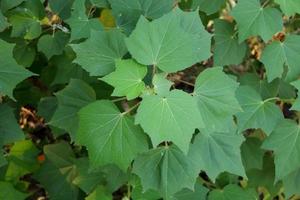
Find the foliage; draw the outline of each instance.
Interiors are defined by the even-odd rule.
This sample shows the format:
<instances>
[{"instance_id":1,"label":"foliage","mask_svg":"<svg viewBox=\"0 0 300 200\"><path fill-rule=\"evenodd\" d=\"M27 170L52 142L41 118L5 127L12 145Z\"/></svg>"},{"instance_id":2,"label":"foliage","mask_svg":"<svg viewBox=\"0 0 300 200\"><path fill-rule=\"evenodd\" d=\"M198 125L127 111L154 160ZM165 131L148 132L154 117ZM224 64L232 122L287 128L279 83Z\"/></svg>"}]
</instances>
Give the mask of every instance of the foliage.
<instances>
[{"instance_id":1,"label":"foliage","mask_svg":"<svg viewBox=\"0 0 300 200\"><path fill-rule=\"evenodd\" d=\"M0 199L14 200L47 198L51 200L156 200L160 199L171 200L216 200L296 199L300 197L300 22L300 0L0 0Z\"/></svg>"}]
</instances>

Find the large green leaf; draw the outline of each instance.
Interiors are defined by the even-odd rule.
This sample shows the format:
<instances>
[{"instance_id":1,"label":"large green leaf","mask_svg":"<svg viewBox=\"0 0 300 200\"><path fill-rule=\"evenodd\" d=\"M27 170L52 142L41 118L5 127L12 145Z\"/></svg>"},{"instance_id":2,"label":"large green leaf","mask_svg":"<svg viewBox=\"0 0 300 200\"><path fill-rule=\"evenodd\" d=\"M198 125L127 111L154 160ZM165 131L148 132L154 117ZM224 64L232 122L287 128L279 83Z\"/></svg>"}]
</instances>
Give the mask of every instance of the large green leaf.
<instances>
[{"instance_id":1,"label":"large green leaf","mask_svg":"<svg viewBox=\"0 0 300 200\"><path fill-rule=\"evenodd\" d=\"M187 157L174 145L166 147L160 147L149 151L137 157L133 165L133 173L137 174L141 179L144 191L151 189L159 191L166 200L170 199L174 194L184 188L194 189L194 186L198 172L194 162Z\"/></svg>"},{"instance_id":2,"label":"large green leaf","mask_svg":"<svg viewBox=\"0 0 300 200\"><path fill-rule=\"evenodd\" d=\"M300 40L300 36L296 35L288 35L283 42L275 41L268 45L264 50L262 54L261 60L265 66L267 73L268 81L272 81L274 79L278 77L282 77L284 70L285 65L288 67L288 71L286 79L289 81L297 79L300 74Z\"/></svg>"},{"instance_id":3,"label":"large green leaf","mask_svg":"<svg viewBox=\"0 0 300 200\"><path fill-rule=\"evenodd\" d=\"M156 20L149 22L144 16L140 17L136 28L132 33L129 38L126 39L126 43L129 50L133 57L140 63L147 65L154 65L167 72L175 72L186 68L202 60L200 58L199 53L205 51L201 48L207 47L207 45L202 46L203 40L202 42L200 35L203 33L199 31L202 27L201 23L190 24L191 30L185 31L185 27L181 25L182 21L185 20L184 17L190 17L188 12L183 13L178 9L175 10Z\"/></svg>"},{"instance_id":4,"label":"large green leaf","mask_svg":"<svg viewBox=\"0 0 300 200\"><path fill-rule=\"evenodd\" d=\"M113 92L112 96L126 96L128 100L134 99L134 98L138 97L145 88L145 84L142 79L146 76L147 72L147 67L139 64L133 60L117 60L116 63L116 71L113 72L100 79L111 85L115 88Z\"/></svg>"},{"instance_id":5,"label":"large green leaf","mask_svg":"<svg viewBox=\"0 0 300 200\"><path fill-rule=\"evenodd\" d=\"M242 110L235 96L235 93L238 86L238 83L222 72L222 68L217 67L215 68L207 69L200 74L197 78L195 84L194 95L197 101L199 109L206 127L213 128L224 129L224 123L227 123L228 119L232 117L232 115Z\"/></svg>"},{"instance_id":6,"label":"large green leaf","mask_svg":"<svg viewBox=\"0 0 300 200\"><path fill-rule=\"evenodd\" d=\"M189 157L193 159L197 164L200 170L204 170L213 181L214 181L219 174L225 171L242 176L246 177L244 170L242 162L241 157L240 147L244 140L242 135L237 135L236 128L232 128L229 132L216 131L209 129L200 129L200 132L195 138L192 145L190 146Z\"/></svg>"},{"instance_id":7,"label":"large green leaf","mask_svg":"<svg viewBox=\"0 0 300 200\"><path fill-rule=\"evenodd\" d=\"M27 68L31 66L35 59L36 55L36 50L35 46L31 45L30 45L26 42L23 41L16 44L13 50L13 55L17 63Z\"/></svg>"},{"instance_id":8,"label":"large green leaf","mask_svg":"<svg viewBox=\"0 0 300 200\"><path fill-rule=\"evenodd\" d=\"M25 69L21 66L17 64L13 57L13 49L14 45L6 42L0 39L0 47L1 45L0 52L0 93L7 95L14 100L13 95L13 90L18 83L27 78L35 74Z\"/></svg>"},{"instance_id":9,"label":"large green leaf","mask_svg":"<svg viewBox=\"0 0 300 200\"><path fill-rule=\"evenodd\" d=\"M89 19L89 18L86 14L85 0L76 0L73 5L73 9L71 17L66 21L70 26L71 28L71 37L70 39L71 41L83 38L89 38L91 33L91 30L96 30L100 31L104 29L103 28L99 20L97 19Z\"/></svg>"},{"instance_id":10,"label":"large green leaf","mask_svg":"<svg viewBox=\"0 0 300 200\"><path fill-rule=\"evenodd\" d=\"M124 40L124 35L120 31L116 30L109 31L103 31L99 32L93 31L91 33L91 37L84 42L83 43L71 45L77 54L77 58L73 61L82 66L82 68L89 72L93 76L103 76L108 74L113 71L114 71L115 67L115 59L119 59L123 57L127 53L127 49Z\"/></svg>"},{"instance_id":11,"label":"large green leaf","mask_svg":"<svg viewBox=\"0 0 300 200\"><path fill-rule=\"evenodd\" d=\"M0 2L1 8L1 9L4 13L5 12L8 10L13 8L17 6L26 0L13 0L15 1L7 0L3 0Z\"/></svg>"},{"instance_id":12,"label":"large green leaf","mask_svg":"<svg viewBox=\"0 0 300 200\"><path fill-rule=\"evenodd\" d=\"M252 128L261 129L268 135L272 132L278 123L283 117L282 113L278 106L274 104L274 99L270 98L271 99L262 100L261 96L253 89L248 86L241 86L237 91L237 98L240 103L242 107L243 111L236 114L238 127L240 132L244 131L244 130Z\"/></svg>"},{"instance_id":13,"label":"large green leaf","mask_svg":"<svg viewBox=\"0 0 300 200\"><path fill-rule=\"evenodd\" d=\"M124 115L126 113L121 113L117 107L112 102L105 100L101 100L90 104L80 110L79 115L79 129L77 135L77 142L86 146L89 152L89 157L92 168L108 164L115 164L125 171L137 154L148 149L146 137L141 128L135 125L134 125L132 117Z\"/></svg>"},{"instance_id":14,"label":"large green leaf","mask_svg":"<svg viewBox=\"0 0 300 200\"><path fill-rule=\"evenodd\" d=\"M300 13L300 1L296 0L275 0L275 2L279 4L281 9L286 15L290 16L295 14L296 13Z\"/></svg>"},{"instance_id":15,"label":"large green leaf","mask_svg":"<svg viewBox=\"0 0 300 200\"><path fill-rule=\"evenodd\" d=\"M13 112L13 109L7 105L5 104L0 104L0 145L1 147L6 144L12 143L16 141L24 139L24 135L18 124Z\"/></svg>"},{"instance_id":16,"label":"large green leaf","mask_svg":"<svg viewBox=\"0 0 300 200\"><path fill-rule=\"evenodd\" d=\"M283 26L283 22L282 17L280 11L275 8L268 7L264 9L260 4L260 0L239 0L237 4L233 9L231 13L238 24L239 40L241 42L251 36L255 36L257 35L261 36L264 41L268 41L276 33L282 30Z\"/></svg>"},{"instance_id":17,"label":"large green leaf","mask_svg":"<svg viewBox=\"0 0 300 200\"><path fill-rule=\"evenodd\" d=\"M11 200L23 200L25 199L30 195L22 193L14 188L14 187L11 183L7 182L0 181L0 199Z\"/></svg>"},{"instance_id":18,"label":"large green leaf","mask_svg":"<svg viewBox=\"0 0 300 200\"><path fill-rule=\"evenodd\" d=\"M186 93L182 91L178 90L173 90L164 96L154 95L145 95L138 109L137 114L135 120L136 123L140 124L147 134L148 133L151 139L154 146L156 146L162 142L167 141L171 141L175 143L182 151L187 152L189 147L190 142L196 128L204 127L201 116L197 108L196 102L193 97Z\"/></svg>"},{"instance_id":19,"label":"large green leaf","mask_svg":"<svg viewBox=\"0 0 300 200\"><path fill-rule=\"evenodd\" d=\"M96 100L96 95L93 89L89 85L82 81L77 79L71 79L70 84L62 90L56 93L56 96L58 100L58 107L51 119L49 124L62 129L66 130L71 135L72 139L75 139L75 135L78 127L78 118L77 114L80 109L90 103Z\"/></svg>"},{"instance_id":20,"label":"large green leaf","mask_svg":"<svg viewBox=\"0 0 300 200\"><path fill-rule=\"evenodd\" d=\"M209 196L208 200L242 200L240 199L247 200L257 200L258 198L255 192L248 191L244 189L237 185L228 185L222 190L213 190L209 195Z\"/></svg>"},{"instance_id":21,"label":"large green leaf","mask_svg":"<svg viewBox=\"0 0 300 200\"><path fill-rule=\"evenodd\" d=\"M225 0L194 0L192 6L194 9L198 9L204 12L208 15L212 14L218 11L224 4L225 6Z\"/></svg>"},{"instance_id":22,"label":"large green leaf","mask_svg":"<svg viewBox=\"0 0 300 200\"><path fill-rule=\"evenodd\" d=\"M276 128L266 140L263 144L262 148L274 151L275 159L275 168L276 180L279 180L283 178L287 175L298 169L300 166L300 152L299 148L300 142L300 129L299 125L295 122L287 119L285 119L280 122Z\"/></svg>"},{"instance_id":23,"label":"large green leaf","mask_svg":"<svg viewBox=\"0 0 300 200\"><path fill-rule=\"evenodd\" d=\"M50 0L49 3L49 5L51 9L55 14L60 15L58 16L64 20L69 18L71 14L71 8L74 1L74 0ZM79 0L76 0L77 1Z\"/></svg>"},{"instance_id":24,"label":"large green leaf","mask_svg":"<svg viewBox=\"0 0 300 200\"><path fill-rule=\"evenodd\" d=\"M215 33L214 39L215 39L214 61L214 65L217 66L221 66L234 64L236 65L241 63L246 54L247 47L245 42L239 43L234 30L234 26L232 23L226 22L228 21L218 19L214 21Z\"/></svg>"}]
</instances>

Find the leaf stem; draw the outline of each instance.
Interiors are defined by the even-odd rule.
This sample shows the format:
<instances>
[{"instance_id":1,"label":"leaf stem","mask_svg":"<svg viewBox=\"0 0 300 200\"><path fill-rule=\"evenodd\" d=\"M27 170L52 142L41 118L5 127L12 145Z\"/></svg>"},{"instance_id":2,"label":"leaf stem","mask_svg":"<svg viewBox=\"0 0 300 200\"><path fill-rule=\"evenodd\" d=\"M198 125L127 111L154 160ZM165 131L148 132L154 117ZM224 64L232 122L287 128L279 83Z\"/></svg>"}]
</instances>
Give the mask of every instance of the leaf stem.
<instances>
[{"instance_id":1,"label":"leaf stem","mask_svg":"<svg viewBox=\"0 0 300 200\"><path fill-rule=\"evenodd\" d=\"M127 98L125 97L120 97L122 98L117 98L110 101L114 102L118 102L123 100L127 100Z\"/></svg>"},{"instance_id":2,"label":"leaf stem","mask_svg":"<svg viewBox=\"0 0 300 200\"><path fill-rule=\"evenodd\" d=\"M179 82L183 83L190 86L195 87L195 85L194 84L180 79L173 77L171 78L174 79Z\"/></svg>"},{"instance_id":3,"label":"leaf stem","mask_svg":"<svg viewBox=\"0 0 300 200\"><path fill-rule=\"evenodd\" d=\"M139 102L133 106L126 111L121 114L124 115L128 114L140 105L141 102Z\"/></svg>"},{"instance_id":4,"label":"leaf stem","mask_svg":"<svg viewBox=\"0 0 300 200\"><path fill-rule=\"evenodd\" d=\"M273 98L269 98L263 101L265 103L273 100L280 101L280 98L278 97L271 97Z\"/></svg>"},{"instance_id":5,"label":"leaf stem","mask_svg":"<svg viewBox=\"0 0 300 200\"><path fill-rule=\"evenodd\" d=\"M129 200L131 197L131 187L129 183L127 185L127 196Z\"/></svg>"},{"instance_id":6,"label":"leaf stem","mask_svg":"<svg viewBox=\"0 0 300 200\"><path fill-rule=\"evenodd\" d=\"M263 3L262 8L265 8L270 1L271 0L267 0Z\"/></svg>"}]
</instances>

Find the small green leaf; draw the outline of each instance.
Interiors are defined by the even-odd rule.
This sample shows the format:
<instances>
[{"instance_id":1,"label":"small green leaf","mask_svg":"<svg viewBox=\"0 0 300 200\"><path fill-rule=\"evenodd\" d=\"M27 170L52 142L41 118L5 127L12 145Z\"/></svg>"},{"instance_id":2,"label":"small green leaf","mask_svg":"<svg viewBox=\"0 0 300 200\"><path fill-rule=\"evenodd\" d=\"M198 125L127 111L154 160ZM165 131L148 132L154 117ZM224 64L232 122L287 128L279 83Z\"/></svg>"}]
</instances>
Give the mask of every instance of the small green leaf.
<instances>
[{"instance_id":1,"label":"small green leaf","mask_svg":"<svg viewBox=\"0 0 300 200\"><path fill-rule=\"evenodd\" d=\"M206 197L209 191L209 189L208 189L202 185L200 181L197 181L195 185L195 187L193 191L189 189L184 189L179 192L177 192L174 196L176 200L202 200L206 199Z\"/></svg>"},{"instance_id":2,"label":"small green leaf","mask_svg":"<svg viewBox=\"0 0 300 200\"><path fill-rule=\"evenodd\" d=\"M57 32L53 34L55 35L45 35L40 38L38 42L38 51L43 52L48 59L48 60L53 56L55 55L59 55L63 53L64 48L68 42L69 40L69 35L60 31L59 31Z\"/></svg>"},{"instance_id":3,"label":"small green leaf","mask_svg":"<svg viewBox=\"0 0 300 200\"><path fill-rule=\"evenodd\" d=\"M300 13L300 1L296 0L276 0L274 1L280 5L280 7L284 13L288 16L295 15L293 14Z\"/></svg>"},{"instance_id":4,"label":"small green leaf","mask_svg":"<svg viewBox=\"0 0 300 200\"><path fill-rule=\"evenodd\" d=\"M91 33L91 37L86 40L85 42L78 44L71 45L78 57L73 61L82 66L82 68L89 72L91 76L103 76L108 74L115 70L115 60L120 59L127 53L127 49L124 40L124 35L120 31L116 30L112 30L110 31L103 31L99 32L93 31Z\"/></svg>"},{"instance_id":5,"label":"small green leaf","mask_svg":"<svg viewBox=\"0 0 300 200\"><path fill-rule=\"evenodd\" d=\"M169 92L171 87L174 83L166 79L166 75L168 74L162 73L158 74L155 74L152 81L153 83L153 88L155 93L161 96L167 95Z\"/></svg>"},{"instance_id":6,"label":"small green leaf","mask_svg":"<svg viewBox=\"0 0 300 200\"><path fill-rule=\"evenodd\" d=\"M178 90L171 90L166 96L152 95L145 95L138 109L137 114L135 118L135 122L141 125L147 134L148 133L151 139L154 146L156 146L162 142L167 141L171 141L175 143L183 152L187 153L191 139L194 133L196 128L204 127L202 120L195 101L192 96L182 91Z\"/></svg>"},{"instance_id":7,"label":"small green leaf","mask_svg":"<svg viewBox=\"0 0 300 200\"><path fill-rule=\"evenodd\" d=\"M113 198L111 194L108 194L103 186L98 186L94 191L85 198L85 200L112 200Z\"/></svg>"},{"instance_id":8,"label":"small green leaf","mask_svg":"<svg viewBox=\"0 0 300 200\"><path fill-rule=\"evenodd\" d=\"M139 126L134 125L132 117L128 116L120 112L118 108L111 102L106 100L101 100L90 104L80 110L79 115L79 129L77 135L77 141L78 143L86 146L89 152L89 157L92 169L94 168L108 164L116 164L121 170L125 171L137 154L148 149L146 136Z\"/></svg>"},{"instance_id":9,"label":"small green leaf","mask_svg":"<svg viewBox=\"0 0 300 200\"><path fill-rule=\"evenodd\" d=\"M23 200L25 199L30 195L22 193L14 188L14 187L11 183L7 182L0 181L0 199L11 200Z\"/></svg>"},{"instance_id":10,"label":"small green leaf","mask_svg":"<svg viewBox=\"0 0 300 200\"><path fill-rule=\"evenodd\" d=\"M278 123L283 117L282 113L278 106L272 101L273 98L262 100L261 96L253 89L248 86L241 86L237 91L237 98L240 103L242 107L243 111L236 114L238 127L240 132L244 131L251 128L261 129L268 135L274 130Z\"/></svg>"},{"instance_id":11,"label":"small green leaf","mask_svg":"<svg viewBox=\"0 0 300 200\"><path fill-rule=\"evenodd\" d=\"M31 46L32 45L25 43L27 42L19 42L21 43L17 43L13 50L13 55L17 63L27 68L31 66L34 61L34 60L36 56L36 52L35 47Z\"/></svg>"},{"instance_id":12,"label":"small green leaf","mask_svg":"<svg viewBox=\"0 0 300 200\"><path fill-rule=\"evenodd\" d=\"M52 11L56 14L62 19L64 20L69 18L71 14L71 8L74 1L75 0L50 0L49 3L49 5Z\"/></svg>"},{"instance_id":13,"label":"small green leaf","mask_svg":"<svg viewBox=\"0 0 300 200\"><path fill-rule=\"evenodd\" d=\"M225 5L225 0L194 0L192 4L192 6L194 9L198 9L204 12L208 15L210 15L219 11L221 7Z\"/></svg>"},{"instance_id":14,"label":"small green leaf","mask_svg":"<svg viewBox=\"0 0 300 200\"><path fill-rule=\"evenodd\" d=\"M240 43L249 37L258 35L261 36L264 41L270 40L274 34L282 30L283 26L282 14L275 8L268 7L264 9L260 4L260 0L239 0L237 4L233 9L231 13L236 21L237 21L239 34L239 39Z\"/></svg>"},{"instance_id":15,"label":"small green leaf","mask_svg":"<svg viewBox=\"0 0 300 200\"><path fill-rule=\"evenodd\" d=\"M247 200L257 200L258 198L255 192L248 191L236 185L230 184L232 185L228 185L222 190L213 190L209 195L209 196L208 200L242 200L240 199Z\"/></svg>"},{"instance_id":16,"label":"small green leaf","mask_svg":"<svg viewBox=\"0 0 300 200\"><path fill-rule=\"evenodd\" d=\"M2 13L0 9L0 32L4 31L9 25L9 23L8 23L6 18Z\"/></svg>"},{"instance_id":17,"label":"small green leaf","mask_svg":"<svg viewBox=\"0 0 300 200\"><path fill-rule=\"evenodd\" d=\"M259 139L253 137L253 138L250 137L242 144L241 149L243 163L244 165L246 170L253 169L262 169L263 167L263 159L265 152L265 151L260 148L262 143Z\"/></svg>"},{"instance_id":18,"label":"small green leaf","mask_svg":"<svg viewBox=\"0 0 300 200\"><path fill-rule=\"evenodd\" d=\"M133 173L137 174L141 179L142 184L144 192L151 189L159 191L166 200L170 199L174 194L184 188L194 189L194 186L198 172L195 166L195 163L183 154L175 145L172 145L167 147L160 147L149 151L137 157L133 165Z\"/></svg>"},{"instance_id":19,"label":"small green leaf","mask_svg":"<svg viewBox=\"0 0 300 200\"><path fill-rule=\"evenodd\" d=\"M215 33L214 39L215 39L214 61L214 65L217 66L231 65L232 64L236 65L241 63L246 54L247 46L245 42L243 42L239 44L238 39L235 35L234 26L232 23L226 22L228 21L218 19L214 21Z\"/></svg>"},{"instance_id":20,"label":"small green leaf","mask_svg":"<svg viewBox=\"0 0 300 200\"><path fill-rule=\"evenodd\" d=\"M147 67L139 64L133 60L131 59L129 60L119 60L115 61L116 63L116 71L113 72L100 79L111 85L115 88L113 92L112 96L126 96L128 100L134 99L134 98L138 97L145 88L145 84L142 79L146 76L147 72Z\"/></svg>"}]
</instances>

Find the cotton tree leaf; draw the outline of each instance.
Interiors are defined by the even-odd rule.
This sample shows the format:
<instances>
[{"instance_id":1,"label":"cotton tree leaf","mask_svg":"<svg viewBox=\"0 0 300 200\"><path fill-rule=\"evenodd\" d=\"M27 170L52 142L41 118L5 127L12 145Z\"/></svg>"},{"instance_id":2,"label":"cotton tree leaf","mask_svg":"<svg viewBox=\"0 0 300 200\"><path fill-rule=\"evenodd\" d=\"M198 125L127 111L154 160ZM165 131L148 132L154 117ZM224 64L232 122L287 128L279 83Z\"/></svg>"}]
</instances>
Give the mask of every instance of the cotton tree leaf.
<instances>
[{"instance_id":1,"label":"cotton tree leaf","mask_svg":"<svg viewBox=\"0 0 300 200\"><path fill-rule=\"evenodd\" d=\"M291 83L298 91L298 96L295 102L294 102L292 107L291 108L292 110L296 110L300 111L300 80L296 80L298 81L295 81Z\"/></svg>"},{"instance_id":2,"label":"cotton tree leaf","mask_svg":"<svg viewBox=\"0 0 300 200\"><path fill-rule=\"evenodd\" d=\"M91 34L91 30L100 31L104 29L98 19L89 19L86 13L85 0L76 0L73 5L73 10L71 16L66 22L70 25L71 29L71 36L70 40L72 41L77 40L83 38L89 38Z\"/></svg>"},{"instance_id":3,"label":"cotton tree leaf","mask_svg":"<svg viewBox=\"0 0 300 200\"><path fill-rule=\"evenodd\" d=\"M275 2L279 4L282 11L288 16L294 15L296 13L300 13L300 1L296 0L275 0Z\"/></svg>"},{"instance_id":4,"label":"cotton tree leaf","mask_svg":"<svg viewBox=\"0 0 300 200\"><path fill-rule=\"evenodd\" d=\"M11 200L22 200L26 199L29 195L21 192L14 188L14 187L11 183L2 181L0 181L0 199Z\"/></svg>"},{"instance_id":5,"label":"cotton tree leaf","mask_svg":"<svg viewBox=\"0 0 300 200\"><path fill-rule=\"evenodd\" d=\"M293 172L285 177L284 177L282 181L283 181L284 192L287 198L292 197L294 195L300 195L300 190L299 192L300 184L300 169L297 169L297 170Z\"/></svg>"},{"instance_id":6,"label":"cotton tree leaf","mask_svg":"<svg viewBox=\"0 0 300 200\"><path fill-rule=\"evenodd\" d=\"M237 185L236 185L230 184L232 185L228 185L222 190L213 190L209 195L208 200L241 200L239 199L248 200L257 200L258 198L255 192L251 192L244 189Z\"/></svg>"},{"instance_id":7,"label":"cotton tree leaf","mask_svg":"<svg viewBox=\"0 0 300 200\"><path fill-rule=\"evenodd\" d=\"M284 118L281 111L277 105L275 105L274 100L270 99L262 100L261 96L253 89L248 86L241 86L237 91L237 98L240 103L242 107L243 111L236 114L238 127L240 132L241 132L247 129L253 128L257 129L260 128L268 135L274 130L280 120Z\"/></svg>"},{"instance_id":8,"label":"cotton tree leaf","mask_svg":"<svg viewBox=\"0 0 300 200\"><path fill-rule=\"evenodd\" d=\"M194 94L196 100L205 125L206 127L215 128L223 130L224 128L224 120L227 124L227 119L233 115L242 110L235 96L236 89L238 88L238 83L222 72L222 68L216 67L215 68L211 68L204 71L197 77L195 85Z\"/></svg>"},{"instance_id":9,"label":"cotton tree leaf","mask_svg":"<svg viewBox=\"0 0 300 200\"><path fill-rule=\"evenodd\" d=\"M193 0L192 7L195 9L199 8L198 9L204 12L208 15L210 15L219 11L222 6L225 5L225 0L195 0L194 2Z\"/></svg>"},{"instance_id":10,"label":"cotton tree leaf","mask_svg":"<svg viewBox=\"0 0 300 200\"><path fill-rule=\"evenodd\" d=\"M82 68L89 72L91 76L103 76L108 74L115 70L115 60L120 59L127 53L127 49L124 40L124 35L120 31L116 30L112 30L110 31L103 31L99 32L93 31L91 33L91 37L86 40L85 42L78 44L71 45L75 52L76 52L77 56L74 62L82 66Z\"/></svg>"},{"instance_id":11,"label":"cotton tree leaf","mask_svg":"<svg viewBox=\"0 0 300 200\"><path fill-rule=\"evenodd\" d=\"M275 169L276 181L277 181L285 177L289 174L296 170L300 168L300 161L299 157L300 151L298 147L300 143L300 128L298 124L293 121L286 119L281 120L277 127L265 141L263 144L262 148L274 151L275 159Z\"/></svg>"},{"instance_id":12,"label":"cotton tree leaf","mask_svg":"<svg viewBox=\"0 0 300 200\"><path fill-rule=\"evenodd\" d=\"M165 73L161 73L159 74L155 74L152 81L154 90L155 93L161 96L167 95L169 92L171 87L174 83L166 79L166 75Z\"/></svg>"},{"instance_id":13,"label":"cotton tree leaf","mask_svg":"<svg viewBox=\"0 0 300 200\"><path fill-rule=\"evenodd\" d=\"M275 8L268 7L264 9L260 4L260 0L240 0L237 4L233 9L231 13L234 18L237 22L239 34L239 41L241 42L248 38L248 37L257 35L261 36L264 41L268 41L276 33L282 30L283 26L283 22L282 17L280 11Z\"/></svg>"},{"instance_id":14,"label":"cotton tree leaf","mask_svg":"<svg viewBox=\"0 0 300 200\"><path fill-rule=\"evenodd\" d=\"M163 197L167 200L171 198L174 194L184 188L194 189L194 186L198 172L195 166L195 163L183 154L175 145L172 145L167 147L161 147L154 149L142 154L136 158L133 167L133 173L137 174L141 179L143 190L146 191L152 189L160 192Z\"/></svg>"},{"instance_id":15,"label":"cotton tree leaf","mask_svg":"<svg viewBox=\"0 0 300 200\"><path fill-rule=\"evenodd\" d=\"M184 189L179 192L177 192L174 196L176 200L193 200L206 199L206 197L209 191L209 189L208 189L202 185L200 181L197 181L195 185L195 187L193 191L192 191L188 189Z\"/></svg>"},{"instance_id":16,"label":"cotton tree leaf","mask_svg":"<svg viewBox=\"0 0 300 200\"><path fill-rule=\"evenodd\" d=\"M107 192L103 186L98 186L95 190L86 197L85 200L111 200L113 199L112 195L107 193Z\"/></svg>"},{"instance_id":17,"label":"cotton tree leaf","mask_svg":"<svg viewBox=\"0 0 300 200\"><path fill-rule=\"evenodd\" d=\"M49 3L49 5L52 11L62 19L64 20L69 18L71 14L71 8L74 1L75 0L50 0Z\"/></svg>"},{"instance_id":18,"label":"cotton tree leaf","mask_svg":"<svg viewBox=\"0 0 300 200\"><path fill-rule=\"evenodd\" d=\"M250 137L242 144L241 149L243 163L244 165L246 170L253 169L262 169L263 167L263 159L265 152L265 151L260 148L262 143L258 138L252 138Z\"/></svg>"},{"instance_id":19,"label":"cotton tree leaf","mask_svg":"<svg viewBox=\"0 0 300 200\"><path fill-rule=\"evenodd\" d=\"M131 59L129 60L117 60L116 63L116 71L113 72L100 79L111 85L115 88L113 92L112 96L126 96L128 100L134 99L134 98L138 97L145 88L145 84L142 79L146 76L147 72L147 67L139 64L133 60Z\"/></svg>"},{"instance_id":20,"label":"cotton tree leaf","mask_svg":"<svg viewBox=\"0 0 300 200\"><path fill-rule=\"evenodd\" d=\"M78 118L77 114L80 109L90 103L96 100L96 95L93 89L89 85L82 81L77 79L71 79L70 84L62 90L56 93L56 96L58 100L58 107L51 119L49 123L50 125L66 130L70 134L72 139L75 139L75 135L78 127Z\"/></svg>"},{"instance_id":21,"label":"cotton tree leaf","mask_svg":"<svg viewBox=\"0 0 300 200\"><path fill-rule=\"evenodd\" d=\"M36 52L35 47L32 46L27 44L26 42L19 42L21 43L17 43L13 50L13 55L15 59L18 64L23 66L26 67L26 68L31 66L31 65L34 61L36 54Z\"/></svg>"},{"instance_id":22,"label":"cotton tree leaf","mask_svg":"<svg viewBox=\"0 0 300 200\"><path fill-rule=\"evenodd\" d=\"M241 176L246 177L241 157L240 147L244 140L242 135L238 135L235 128L234 128L228 132L214 130L205 128L206 129L200 129L200 132L195 138L192 145L190 146L189 157L194 160L197 164L200 170L204 170L213 181L214 181L219 174L226 171Z\"/></svg>"},{"instance_id":23,"label":"cotton tree leaf","mask_svg":"<svg viewBox=\"0 0 300 200\"><path fill-rule=\"evenodd\" d=\"M176 10L171 12L156 20L149 22L144 16L140 17L136 28L132 33L129 38L126 39L127 46L132 56L140 63L146 65L154 65L166 72L175 72L186 68L200 61L198 53L200 50L199 37L200 31L198 34L187 32L184 29L181 25L181 20L177 13L180 11Z\"/></svg>"},{"instance_id":24,"label":"cotton tree leaf","mask_svg":"<svg viewBox=\"0 0 300 200\"><path fill-rule=\"evenodd\" d=\"M14 99L13 95L13 91L17 84L27 78L35 74L25 69L21 66L17 64L13 57L13 49L14 45L6 42L2 40L0 40L0 47L1 45L0 52L0 93L7 95L11 98Z\"/></svg>"},{"instance_id":25,"label":"cotton tree leaf","mask_svg":"<svg viewBox=\"0 0 300 200\"><path fill-rule=\"evenodd\" d=\"M5 104L0 104L0 145L1 147L6 144L12 143L16 141L22 140L24 139L24 135L18 124L13 112L13 109L7 105Z\"/></svg>"},{"instance_id":26,"label":"cotton tree leaf","mask_svg":"<svg viewBox=\"0 0 300 200\"><path fill-rule=\"evenodd\" d=\"M137 114L135 118L135 122L141 126L150 137L154 147L164 141L171 141L177 145L183 152L187 153L192 136L194 133L196 128L204 127L201 116L199 112L195 101L192 96L182 91L178 90L172 90L166 96L152 95L144 96L144 97L137 111ZM149 120L149 116L151 116L151 120Z\"/></svg>"},{"instance_id":27,"label":"cotton tree leaf","mask_svg":"<svg viewBox=\"0 0 300 200\"><path fill-rule=\"evenodd\" d=\"M173 7L174 3L174 0L166 0L162 1L158 0L150 0L146 1L142 0L109 0L110 4L111 4L112 10L117 22L118 27L125 30L125 32L130 33L134 28L140 16L142 15L149 19L156 19L171 11Z\"/></svg>"},{"instance_id":28,"label":"cotton tree leaf","mask_svg":"<svg viewBox=\"0 0 300 200\"><path fill-rule=\"evenodd\" d=\"M218 19L214 21L215 34L214 38L215 40L214 61L214 65L217 66L231 65L232 64L236 65L241 63L246 54L247 46L245 42L243 42L239 44L238 39L235 35L234 26L233 24L226 21L224 20Z\"/></svg>"},{"instance_id":29,"label":"cotton tree leaf","mask_svg":"<svg viewBox=\"0 0 300 200\"><path fill-rule=\"evenodd\" d=\"M296 35L288 35L283 42L275 41L268 45L264 50L262 54L261 61L265 66L267 73L268 81L271 81L277 77L281 78L284 71L285 64L288 68L287 78L286 76L287 81L291 81L297 79L300 74L300 64L299 66L300 59L299 55L300 49L300 36Z\"/></svg>"},{"instance_id":30,"label":"cotton tree leaf","mask_svg":"<svg viewBox=\"0 0 300 200\"><path fill-rule=\"evenodd\" d=\"M69 40L69 35L60 31L59 31L55 33L53 34L55 35L45 35L40 38L38 42L38 51L43 52L48 59L49 60L52 56L57 55L59 55L63 53L64 48L68 42Z\"/></svg>"},{"instance_id":31,"label":"cotton tree leaf","mask_svg":"<svg viewBox=\"0 0 300 200\"><path fill-rule=\"evenodd\" d=\"M106 100L101 100L90 104L80 110L79 115L79 129L77 135L77 141L78 143L86 146L89 152L89 157L92 169L94 168L108 164L115 164L125 172L132 160L136 157L138 153L142 152L148 149L146 136L140 127L135 125L134 124L132 117L126 115L120 112L118 108L111 102Z\"/></svg>"},{"instance_id":32,"label":"cotton tree leaf","mask_svg":"<svg viewBox=\"0 0 300 200\"><path fill-rule=\"evenodd\" d=\"M0 32L4 31L9 25L9 23L8 23L6 18L2 13L0 9Z\"/></svg>"},{"instance_id":33,"label":"cotton tree leaf","mask_svg":"<svg viewBox=\"0 0 300 200\"><path fill-rule=\"evenodd\" d=\"M15 1L7 0L2 0L0 3L2 12L4 13L8 10L13 8L17 6L26 0L13 0Z\"/></svg>"}]
</instances>

